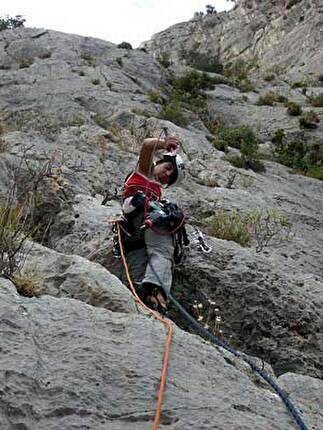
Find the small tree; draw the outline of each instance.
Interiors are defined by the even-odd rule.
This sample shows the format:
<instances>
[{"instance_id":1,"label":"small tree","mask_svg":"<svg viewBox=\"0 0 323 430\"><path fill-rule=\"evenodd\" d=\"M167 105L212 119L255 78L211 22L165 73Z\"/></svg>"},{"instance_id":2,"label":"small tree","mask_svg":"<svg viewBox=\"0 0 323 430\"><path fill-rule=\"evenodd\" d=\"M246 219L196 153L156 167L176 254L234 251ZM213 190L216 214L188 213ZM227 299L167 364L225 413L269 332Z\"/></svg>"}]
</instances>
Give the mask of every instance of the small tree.
<instances>
[{"instance_id":1,"label":"small tree","mask_svg":"<svg viewBox=\"0 0 323 430\"><path fill-rule=\"evenodd\" d=\"M207 4L209 5L204 6L206 7L206 11L207 15L214 14L216 14L217 13L214 6Z\"/></svg>"},{"instance_id":2,"label":"small tree","mask_svg":"<svg viewBox=\"0 0 323 430\"><path fill-rule=\"evenodd\" d=\"M0 17L0 31L22 27L24 26L25 19L21 16L23 15L17 15L14 17L10 17L8 16L4 17Z\"/></svg>"},{"instance_id":3,"label":"small tree","mask_svg":"<svg viewBox=\"0 0 323 430\"><path fill-rule=\"evenodd\" d=\"M133 49L131 44L127 42L124 42L124 41L116 46L119 48L124 49L131 50Z\"/></svg>"}]
</instances>

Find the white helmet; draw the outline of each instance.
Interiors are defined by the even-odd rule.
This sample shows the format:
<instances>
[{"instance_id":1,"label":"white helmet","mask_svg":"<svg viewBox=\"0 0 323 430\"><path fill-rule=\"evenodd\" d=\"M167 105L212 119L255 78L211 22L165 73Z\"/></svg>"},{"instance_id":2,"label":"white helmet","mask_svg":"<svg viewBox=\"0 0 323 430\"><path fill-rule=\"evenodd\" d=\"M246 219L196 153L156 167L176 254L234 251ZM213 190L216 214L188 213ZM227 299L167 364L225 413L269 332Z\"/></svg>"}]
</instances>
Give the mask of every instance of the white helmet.
<instances>
[{"instance_id":1,"label":"white helmet","mask_svg":"<svg viewBox=\"0 0 323 430\"><path fill-rule=\"evenodd\" d=\"M172 163L174 167L174 171L170 178L169 183L168 181L167 187L178 185L182 182L185 177L185 166L181 156L173 152L168 152L163 155L163 161L171 162Z\"/></svg>"}]
</instances>

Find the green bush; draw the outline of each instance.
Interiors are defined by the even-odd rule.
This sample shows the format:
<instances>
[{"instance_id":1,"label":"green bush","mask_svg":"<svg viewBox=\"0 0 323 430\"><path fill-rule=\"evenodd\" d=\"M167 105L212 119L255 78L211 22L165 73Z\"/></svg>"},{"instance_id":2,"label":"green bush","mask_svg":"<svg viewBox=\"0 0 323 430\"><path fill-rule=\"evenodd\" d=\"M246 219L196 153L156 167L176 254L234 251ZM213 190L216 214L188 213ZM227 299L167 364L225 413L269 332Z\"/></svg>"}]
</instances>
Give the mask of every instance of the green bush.
<instances>
[{"instance_id":1,"label":"green bush","mask_svg":"<svg viewBox=\"0 0 323 430\"><path fill-rule=\"evenodd\" d=\"M240 168L251 169L255 171L260 172L265 170L264 164L259 160L258 145L258 141L254 133L250 127L246 126L242 126L238 127L218 127L213 143L213 144L217 149L226 151L229 146L239 149L241 153L241 156L233 156L228 158L229 162L236 167Z\"/></svg>"},{"instance_id":2,"label":"green bush","mask_svg":"<svg viewBox=\"0 0 323 430\"><path fill-rule=\"evenodd\" d=\"M238 85L239 89L243 92L250 92L255 90L256 89L254 84L248 79L244 79L240 81Z\"/></svg>"},{"instance_id":3,"label":"green bush","mask_svg":"<svg viewBox=\"0 0 323 430\"><path fill-rule=\"evenodd\" d=\"M308 149L307 153L308 157L308 160L311 166L322 166L323 164L323 141L319 141L321 142L316 142L311 145Z\"/></svg>"},{"instance_id":4,"label":"green bush","mask_svg":"<svg viewBox=\"0 0 323 430\"><path fill-rule=\"evenodd\" d=\"M167 52L161 52L157 57L157 61L165 68L169 68L171 66L172 62L170 56L171 55Z\"/></svg>"},{"instance_id":5,"label":"green bush","mask_svg":"<svg viewBox=\"0 0 323 430\"><path fill-rule=\"evenodd\" d=\"M308 169L305 173L305 175L319 180L323 181L323 167L321 166L313 166L309 168Z\"/></svg>"},{"instance_id":6,"label":"green bush","mask_svg":"<svg viewBox=\"0 0 323 430\"><path fill-rule=\"evenodd\" d=\"M163 102L160 91L156 89L151 89L148 94L149 100L153 103L161 104Z\"/></svg>"},{"instance_id":7,"label":"green bush","mask_svg":"<svg viewBox=\"0 0 323 430\"><path fill-rule=\"evenodd\" d=\"M320 119L318 115L315 111L308 111L303 113L299 120L299 124L301 128L305 128L312 129L317 128L320 122Z\"/></svg>"},{"instance_id":8,"label":"green bush","mask_svg":"<svg viewBox=\"0 0 323 430\"><path fill-rule=\"evenodd\" d=\"M233 241L239 244L244 247L249 245L251 241L251 235L247 227L246 219L242 216L236 211L230 213L226 213L222 211L213 217L213 218L209 223L209 234L223 240Z\"/></svg>"},{"instance_id":9,"label":"green bush","mask_svg":"<svg viewBox=\"0 0 323 430\"><path fill-rule=\"evenodd\" d=\"M257 102L255 103L258 105L263 105L274 106L272 105L276 102L281 103L287 102L287 98L273 91L270 91L259 97Z\"/></svg>"},{"instance_id":10,"label":"green bush","mask_svg":"<svg viewBox=\"0 0 323 430\"><path fill-rule=\"evenodd\" d=\"M297 172L304 175L313 177L317 179L322 179L323 159L323 142L318 142L308 145L301 141L294 141L288 142L283 129L278 129L272 139L273 145L273 152L275 161L294 169Z\"/></svg>"},{"instance_id":11,"label":"green bush","mask_svg":"<svg viewBox=\"0 0 323 430\"><path fill-rule=\"evenodd\" d=\"M232 156L227 158L228 160L234 167L246 169L250 169L256 172L263 172L265 171L265 167L263 163L259 158L259 156L251 158L247 158L247 157L243 155L239 156L238 155L236 156Z\"/></svg>"},{"instance_id":12,"label":"green bush","mask_svg":"<svg viewBox=\"0 0 323 430\"><path fill-rule=\"evenodd\" d=\"M251 69L257 66L256 64L242 60L238 60L235 62L231 62L226 64L224 68L224 75L227 77L232 78L238 81L240 81L248 79L248 74L250 70Z\"/></svg>"},{"instance_id":13,"label":"green bush","mask_svg":"<svg viewBox=\"0 0 323 430\"><path fill-rule=\"evenodd\" d=\"M283 144L284 140L286 136L284 130L282 129L277 129L275 132L274 136L272 137L271 142L274 143L276 149L277 148L281 148Z\"/></svg>"},{"instance_id":14,"label":"green bush","mask_svg":"<svg viewBox=\"0 0 323 430\"><path fill-rule=\"evenodd\" d=\"M215 148L221 151L227 152L228 148L228 142L225 140L219 137L214 137L216 138L212 138L211 142Z\"/></svg>"},{"instance_id":15,"label":"green bush","mask_svg":"<svg viewBox=\"0 0 323 430\"><path fill-rule=\"evenodd\" d=\"M274 156L276 160L280 163L290 167L302 170L306 169L307 163L305 159L306 149L305 145L302 141L298 141L286 142L282 141L274 146Z\"/></svg>"},{"instance_id":16,"label":"green bush","mask_svg":"<svg viewBox=\"0 0 323 430\"><path fill-rule=\"evenodd\" d=\"M131 44L127 42L123 42L119 44L118 43L117 47L123 49L131 50L133 49Z\"/></svg>"},{"instance_id":17,"label":"green bush","mask_svg":"<svg viewBox=\"0 0 323 430\"><path fill-rule=\"evenodd\" d=\"M220 139L226 142L228 146L235 147L233 148L241 149L242 142L246 142L249 145L253 146L257 146L257 139L252 129L248 126L241 126L237 127L219 127L217 131L216 138Z\"/></svg>"},{"instance_id":18,"label":"green bush","mask_svg":"<svg viewBox=\"0 0 323 430\"><path fill-rule=\"evenodd\" d=\"M301 88L307 88L308 86L308 82L305 80L301 80L303 81L298 81L292 82L291 81L290 86L292 89Z\"/></svg>"},{"instance_id":19,"label":"green bush","mask_svg":"<svg viewBox=\"0 0 323 430\"><path fill-rule=\"evenodd\" d=\"M253 159L246 160L245 165L246 163L246 168L249 169L253 170L255 172L265 172L266 170L264 163L258 158L251 158Z\"/></svg>"},{"instance_id":20,"label":"green bush","mask_svg":"<svg viewBox=\"0 0 323 430\"><path fill-rule=\"evenodd\" d=\"M110 124L107 119L102 116L103 115L97 114L93 117L93 119L96 124L105 129L108 130L110 126Z\"/></svg>"},{"instance_id":21,"label":"green bush","mask_svg":"<svg viewBox=\"0 0 323 430\"><path fill-rule=\"evenodd\" d=\"M185 127L188 125L188 121L186 117L183 114L179 105L177 104L172 103L167 105L161 110L160 116L161 118L172 122L177 125L181 127Z\"/></svg>"},{"instance_id":22,"label":"green bush","mask_svg":"<svg viewBox=\"0 0 323 430\"><path fill-rule=\"evenodd\" d=\"M312 106L317 107L323 107L323 93L321 93L316 96L311 96L310 95L309 100Z\"/></svg>"},{"instance_id":23,"label":"green bush","mask_svg":"<svg viewBox=\"0 0 323 430\"><path fill-rule=\"evenodd\" d=\"M213 89L216 82L217 84L217 80L213 78L206 73L201 73L197 71L190 71L185 74L179 77L172 79L170 83L176 90L184 92L188 92L194 95L198 93L202 90Z\"/></svg>"},{"instance_id":24,"label":"green bush","mask_svg":"<svg viewBox=\"0 0 323 430\"><path fill-rule=\"evenodd\" d=\"M92 54L84 52L82 53L81 54L81 59L85 60L89 66L95 66L96 62L96 61L95 57Z\"/></svg>"},{"instance_id":25,"label":"green bush","mask_svg":"<svg viewBox=\"0 0 323 430\"><path fill-rule=\"evenodd\" d=\"M292 101L288 101L285 105L287 108L287 113L292 116L297 116L301 114L302 112L301 106L296 103Z\"/></svg>"},{"instance_id":26,"label":"green bush","mask_svg":"<svg viewBox=\"0 0 323 430\"><path fill-rule=\"evenodd\" d=\"M188 121L180 111L184 109L194 112L200 119L206 123L209 118L208 115L206 89L213 89L216 80L207 74L196 71L191 71L178 77L174 78L169 81L171 88L169 99L167 104L161 113L161 117L173 121L169 118L172 117L176 120L176 124L183 126L187 125Z\"/></svg>"},{"instance_id":27,"label":"green bush","mask_svg":"<svg viewBox=\"0 0 323 430\"><path fill-rule=\"evenodd\" d=\"M216 14L217 12L214 6L213 6L209 4L208 4L204 7L206 7L206 14L209 15Z\"/></svg>"},{"instance_id":28,"label":"green bush","mask_svg":"<svg viewBox=\"0 0 323 430\"><path fill-rule=\"evenodd\" d=\"M239 155L233 155L229 157L227 157L227 159L233 167L241 168L246 169L246 167L245 163L244 158Z\"/></svg>"},{"instance_id":29,"label":"green bush","mask_svg":"<svg viewBox=\"0 0 323 430\"><path fill-rule=\"evenodd\" d=\"M257 252L261 252L266 247L274 243L279 244L284 241L289 239L291 230L291 225L285 217L275 210L271 209L256 209L247 211L245 214L240 214L236 211L229 213L221 211L214 216L209 223L209 228L208 233L220 239L233 241L244 247L254 244Z\"/></svg>"},{"instance_id":30,"label":"green bush","mask_svg":"<svg viewBox=\"0 0 323 430\"><path fill-rule=\"evenodd\" d=\"M276 97L276 101L279 103L287 103L288 101L287 97L284 96L280 94L277 94Z\"/></svg>"},{"instance_id":31,"label":"green bush","mask_svg":"<svg viewBox=\"0 0 323 430\"><path fill-rule=\"evenodd\" d=\"M194 49L190 50L191 51L182 50L180 55L183 60L185 58L186 64L201 71L219 73L223 73L223 66L218 57L214 57L209 53L201 53Z\"/></svg>"},{"instance_id":32,"label":"green bush","mask_svg":"<svg viewBox=\"0 0 323 430\"><path fill-rule=\"evenodd\" d=\"M267 72L264 76L264 78L263 79L268 82L269 82L275 79L275 74L271 72Z\"/></svg>"},{"instance_id":33,"label":"green bush","mask_svg":"<svg viewBox=\"0 0 323 430\"><path fill-rule=\"evenodd\" d=\"M17 15L14 17L7 16L5 17L0 17L0 31L22 27L24 26L25 19L21 16L23 15Z\"/></svg>"},{"instance_id":34,"label":"green bush","mask_svg":"<svg viewBox=\"0 0 323 430\"><path fill-rule=\"evenodd\" d=\"M252 159L257 152L258 150L258 143L256 139L252 139L246 140L248 139L243 139L241 144L240 149L241 154L245 156L247 158Z\"/></svg>"}]
</instances>

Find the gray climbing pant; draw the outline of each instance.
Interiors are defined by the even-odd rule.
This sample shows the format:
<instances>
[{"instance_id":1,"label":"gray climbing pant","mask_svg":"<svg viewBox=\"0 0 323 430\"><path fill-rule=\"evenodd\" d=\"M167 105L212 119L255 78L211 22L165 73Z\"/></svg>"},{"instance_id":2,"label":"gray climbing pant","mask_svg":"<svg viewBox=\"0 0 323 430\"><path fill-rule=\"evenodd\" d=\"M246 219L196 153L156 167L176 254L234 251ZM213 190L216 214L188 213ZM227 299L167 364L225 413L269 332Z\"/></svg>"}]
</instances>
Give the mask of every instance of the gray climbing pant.
<instances>
[{"instance_id":1,"label":"gray climbing pant","mask_svg":"<svg viewBox=\"0 0 323 430\"><path fill-rule=\"evenodd\" d=\"M159 235L148 228L145 230L144 237L146 246L147 247L130 251L127 255L127 260L131 275L136 283L151 283L162 287L167 295L170 293L172 282L173 256L174 252L174 241L172 235Z\"/></svg>"}]
</instances>

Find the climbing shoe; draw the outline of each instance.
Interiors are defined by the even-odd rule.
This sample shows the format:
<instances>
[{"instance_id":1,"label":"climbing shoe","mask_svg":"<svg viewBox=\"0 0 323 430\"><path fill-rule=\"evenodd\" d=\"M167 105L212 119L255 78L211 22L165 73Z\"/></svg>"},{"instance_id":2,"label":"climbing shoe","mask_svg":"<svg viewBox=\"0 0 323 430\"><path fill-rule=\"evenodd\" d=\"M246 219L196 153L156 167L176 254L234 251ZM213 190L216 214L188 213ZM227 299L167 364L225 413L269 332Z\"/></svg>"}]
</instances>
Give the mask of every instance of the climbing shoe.
<instances>
[{"instance_id":1,"label":"climbing shoe","mask_svg":"<svg viewBox=\"0 0 323 430\"><path fill-rule=\"evenodd\" d=\"M152 309L157 310L158 312L167 311L167 298L165 294L160 290L162 289L154 284L144 283L137 288L137 293L142 302Z\"/></svg>"},{"instance_id":2,"label":"climbing shoe","mask_svg":"<svg viewBox=\"0 0 323 430\"><path fill-rule=\"evenodd\" d=\"M159 312L165 312L167 309L167 303L166 299L163 294L158 287L154 287L150 292L146 299L146 305L151 308L158 311Z\"/></svg>"}]
</instances>

